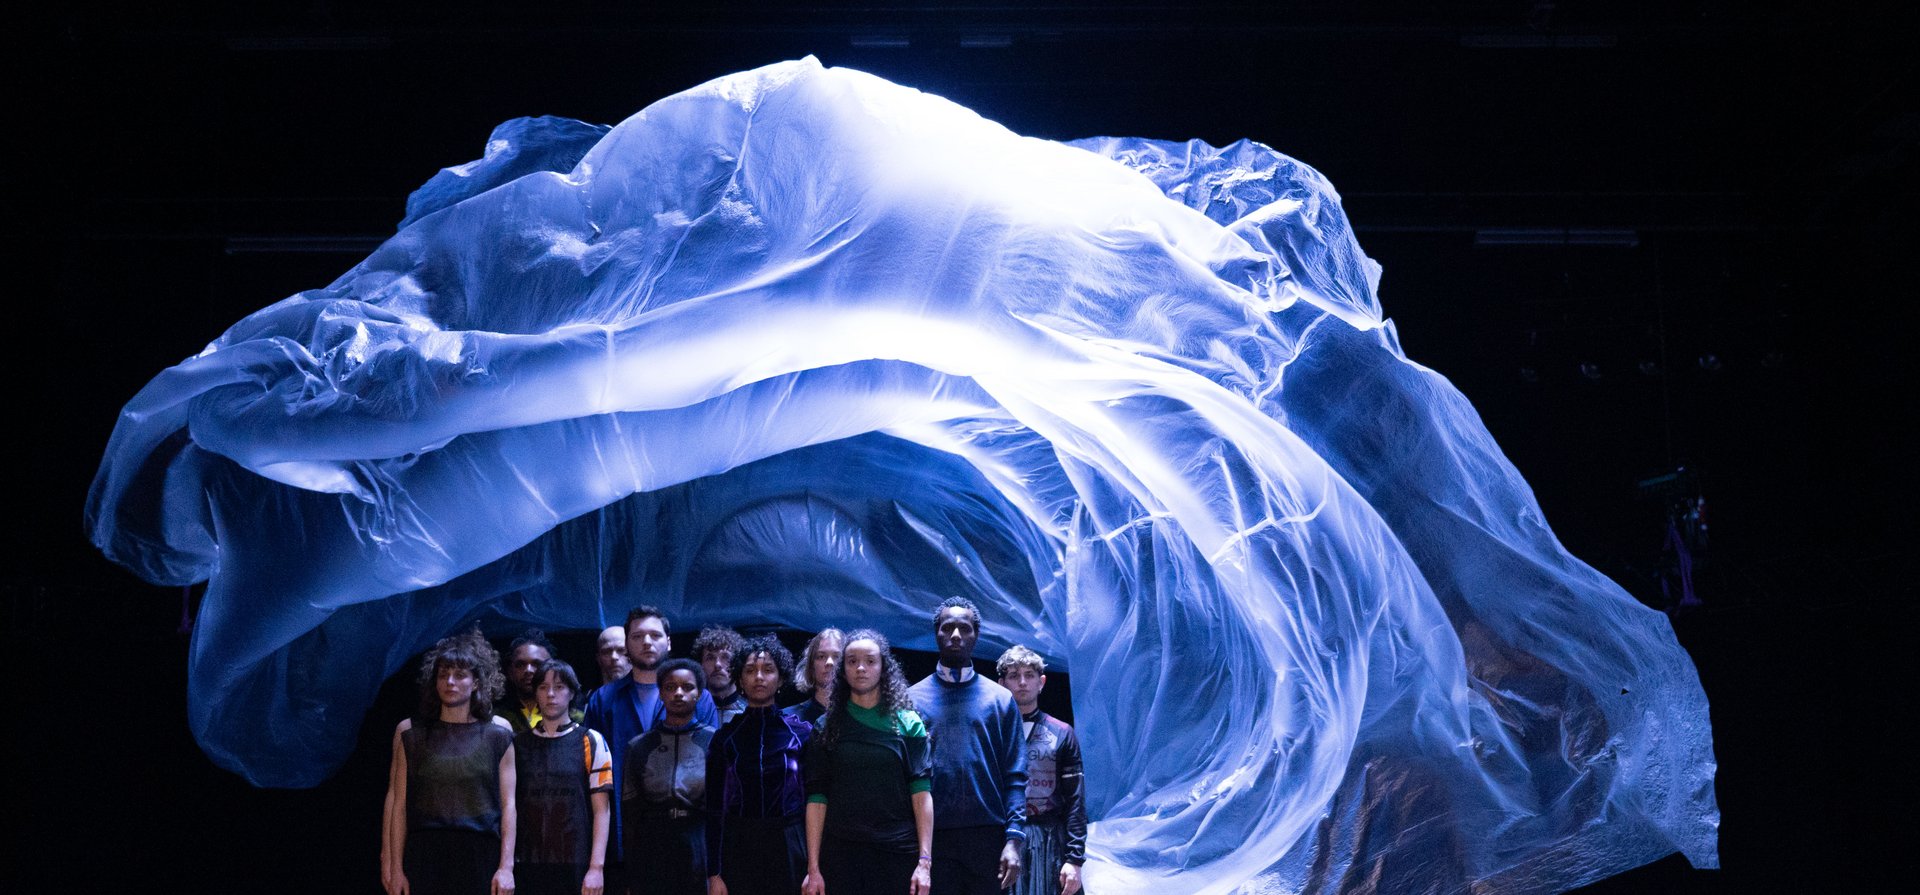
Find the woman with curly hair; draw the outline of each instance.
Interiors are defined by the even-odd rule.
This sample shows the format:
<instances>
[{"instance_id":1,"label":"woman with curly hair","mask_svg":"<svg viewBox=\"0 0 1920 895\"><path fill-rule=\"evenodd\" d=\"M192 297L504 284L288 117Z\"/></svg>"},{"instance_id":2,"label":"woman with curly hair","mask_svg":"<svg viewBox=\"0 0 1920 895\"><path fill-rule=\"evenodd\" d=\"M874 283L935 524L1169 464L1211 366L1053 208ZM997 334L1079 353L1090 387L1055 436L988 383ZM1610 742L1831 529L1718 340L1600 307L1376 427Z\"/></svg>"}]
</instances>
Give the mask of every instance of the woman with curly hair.
<instances>
[{"instance_id":1,"label":"woman with curly hair","mask_svg":"<svg viewBox=\"0 0 1920 895\"><path fill-rule=\"evenodd\" d=\"M931 793L932 761L926 729L913 707L907 684L884 636L864 628L848 635L821 730L810 741L805 760L807 804L805 825L809 864L802 891L806 895L826 895L830 883L833 895L898 895L901 879L907 879L909 895L923 895L930 891L931 847L934 823Z\"/></svg>"},{"instance_id":2,"label":"woman with curly hair","mask_svg":"<svg viewBox=\"0 0 1920 895\"><path fill-rule=\"evenodd\" d=\"M745 697L746 708L715 734L708 752L707 787L708 895L794 895L802 885L807 865L803 823L806 797L802 768L803 751L814 730L810 723L775 707L775 695L795 674L791 653L772 635L747 640L733 659L732 679Z\"/></svg>"},{"instance_id":3,"label":"woman with curly hair","mask_svg":"<svg viewBox=\"0 0 1920 895\"><path fill-rule=\"evenodd\" d=\"M420 674L421 701L414 717L401 721L395 730L382 837L382 883L389 895L506 895L514 890L516 783L512 728L505 719L493 717L493 704L505 691L499 655L476 629L440 640L423 658Z\"/></svg>"}]
</instances>

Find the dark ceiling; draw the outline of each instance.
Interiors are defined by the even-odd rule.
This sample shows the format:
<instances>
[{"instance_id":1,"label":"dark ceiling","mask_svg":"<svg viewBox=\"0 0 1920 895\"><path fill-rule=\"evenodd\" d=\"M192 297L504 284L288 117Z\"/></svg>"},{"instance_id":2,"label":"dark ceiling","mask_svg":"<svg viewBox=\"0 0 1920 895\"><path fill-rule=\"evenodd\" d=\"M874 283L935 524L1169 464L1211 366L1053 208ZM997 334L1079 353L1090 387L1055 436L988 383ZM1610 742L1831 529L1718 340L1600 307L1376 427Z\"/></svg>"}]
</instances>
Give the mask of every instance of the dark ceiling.
<instances>
[{"instance_id":1,"label":"dark ceiling","mask_svg":"<svg viewBox=\"0 0 1920 895\"><path fill-rule=\"evenodd\" d=\"M27 490L32 514L8 573L9 628L66 637L75 602L106 606L170 637L178 603L103 562L80 537L82 496L120 405L157 371L193 353L246 312L331 279L394 228L408 192L439 168L477 157L492 126L513 116L550 114L612 124L657 98L726 73L808 54L951 98L1022 133L1057 139L1109 134L1264 142L1322 169L1342 191L1364 247L1386 267L1381 296L1410 356L1451 377L1477 405L1571 549L1658 605L1664 508L1637 495L1635 482L1683 465L1695 471L1714 529L1698 578L1706 608L1675 620L1716 701L1730 857L1789 862L1755 818L1831 807L1832 794L1770 798L1728 785L1760 778L1779 753L1737 744L1786 725L1878 706L1862 695L1834 704L1803 683L1813 715L1770 707L1746 680L1786 661L1808 629L1816 652L1836 654L1903 611L1916 589L1895 562L1907 553L1913 379L1898 320L1911 292L1896 256L1909 241L1919 129L1909 27L1897 25L1891 4L1497 2L1425 3L710 3L663 9L646 3L356 2L153 4L136 10L72 3L20 34L17 187L33 399ZM1822 827L1818 847L1852 852L1863 844ZM1711 885L1681 874L1676 892Z\"/></svg>"}]
</instances>

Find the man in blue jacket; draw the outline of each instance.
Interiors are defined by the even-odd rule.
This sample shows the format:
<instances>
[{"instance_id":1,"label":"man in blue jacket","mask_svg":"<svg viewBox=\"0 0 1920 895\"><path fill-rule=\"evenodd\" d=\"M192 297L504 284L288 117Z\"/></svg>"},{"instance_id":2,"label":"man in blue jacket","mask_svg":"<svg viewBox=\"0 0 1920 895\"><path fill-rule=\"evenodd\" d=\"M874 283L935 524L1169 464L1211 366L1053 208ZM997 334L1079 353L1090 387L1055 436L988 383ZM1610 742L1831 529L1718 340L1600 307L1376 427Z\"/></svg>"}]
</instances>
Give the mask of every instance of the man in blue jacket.
<instances>
[{"instance_id":1,"label":"man in blue jacket","mask_svg":"<svg viewBox=\"0 0 1920 895\"><path fill-rule=\"evenodd\" d=\"M915 684L909 691L929 730L934 762L932 787L935 825L931 874L933 890L941 895L993 895L1013 884L1021 872L1026 774L1026 753L1020 712L1009 690L976 673L971 659L982 625L978 608L969 600L955 596L943 601L933 615L939 658L935 674Z\"/></svg>"},{"instance_id":2,"label":"man in blue jacket","mask_svg":"<svg viewBox=\"0 0 1920 895\"><path fill-rule=\"evenodd\" d=\"M669 623L661 609L647 604L630 610L625 627L627 634L626 650L632 668L628 676L599 687L588 699L585 711L585 725L603 735L613 756L613 793L623 793L629 743L654 726L662 712L657 676L658 667L668 659L671 645ZM625 862L621 802L612 800L612 828L609 835L606 868L606 890L610 893L627 893L628 874ZM716 727L718 714L712 699L703 690L694 713L695 724Z\"/></svg>"}]
</instances>

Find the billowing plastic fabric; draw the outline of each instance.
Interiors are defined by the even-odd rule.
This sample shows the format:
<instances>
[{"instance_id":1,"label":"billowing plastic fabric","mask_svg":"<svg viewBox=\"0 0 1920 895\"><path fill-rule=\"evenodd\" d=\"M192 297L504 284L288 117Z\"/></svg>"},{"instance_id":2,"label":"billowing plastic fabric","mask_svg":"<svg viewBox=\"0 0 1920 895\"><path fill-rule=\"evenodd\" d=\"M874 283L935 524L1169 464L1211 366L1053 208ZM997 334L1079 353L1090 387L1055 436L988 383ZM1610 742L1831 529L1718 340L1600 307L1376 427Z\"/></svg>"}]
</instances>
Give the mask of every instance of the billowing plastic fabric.
<instances>
[{"instance_id":1,"label":"billowing plastic fabric","mask_svg":"<svg viewBox=\"0 0 1920 895\"><path fill-rule=\"evenodd\" d=\"M972 596L987 616L981 656L1022 641L1070 672L1094 821L1087 875L1092 892L1539 892L1566 889L1680 850L1697 866L1714 866L1717 822L1708 709L1694 670L1665 621L1559 546L1523 481L1449 382L1404 357L1375 297L1379 268L1358 249L1331 185L1314 170L1261 145L1025 139L939 98L807 59L727 77L656 103L612 129L545 118L500 127L480 160L444 171L413 197L400 231L332 285L283 300L239 322L199 355L161 373L125 407L90 497L89 526L101 550L156 583L209 581L190 656L190 725L210 757L263 786L311 786L342 762L379 684L436 639L468 624L595 628L655 602L683 628L712 623L879 627L903 646L932 648L931 606L948 593Z\"/></svg>"}]
</instances>

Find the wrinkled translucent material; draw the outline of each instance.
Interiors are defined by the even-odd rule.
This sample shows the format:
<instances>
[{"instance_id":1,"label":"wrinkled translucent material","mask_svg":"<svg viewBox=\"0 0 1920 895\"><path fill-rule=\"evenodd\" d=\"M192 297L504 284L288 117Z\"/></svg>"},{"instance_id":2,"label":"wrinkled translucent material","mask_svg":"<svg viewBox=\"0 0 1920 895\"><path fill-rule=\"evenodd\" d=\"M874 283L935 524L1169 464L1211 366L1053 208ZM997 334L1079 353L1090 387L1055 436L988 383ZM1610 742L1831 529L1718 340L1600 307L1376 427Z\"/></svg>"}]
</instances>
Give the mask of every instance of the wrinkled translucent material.
<instances>
[{"instance_id":1,"label":"wrinkled translucent material","mask_svg":"<svg viewBox=\"0 0 1920 895\"><path fill-rule=\"evenodd\" d=\"M1355 243L1334 190L1316 171L1262 146L1101 139L1066 145L1020 137L949 102L809 59L727 77L659 102L611 130L547 118L503 124L480 160L443 172L412 198L401 231L336 282L263 309L155 380L126 406L92 493L88 521L102 550L156 583L210 580L191 653L191 727L211 757L262 785L310 786L342 762L377 686L411 655L470 620L597 628L641 601L665 606L682 629L713 622L882 627L902 645L931 648L930 604L962 592L986 607L982 655L1025 641L1071 672L1093 815L1088 884L1093 892L1364 891L1557 891L1681 850L1700 867L1716 863L1711 741L1704 693L1666 621L1562 549L1464 396L1402 354L1374 296L1378 270Z\"/></svg>"}]
</instances>

